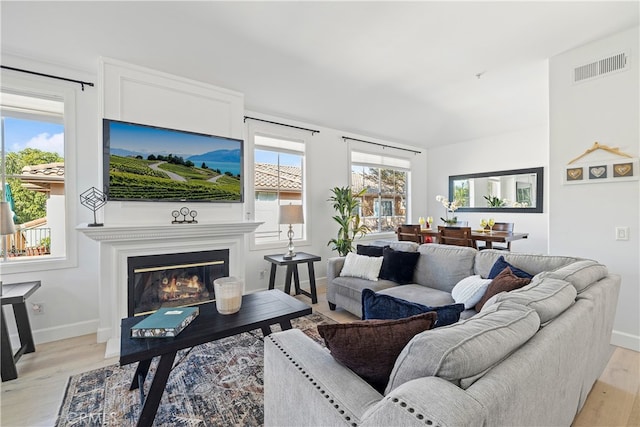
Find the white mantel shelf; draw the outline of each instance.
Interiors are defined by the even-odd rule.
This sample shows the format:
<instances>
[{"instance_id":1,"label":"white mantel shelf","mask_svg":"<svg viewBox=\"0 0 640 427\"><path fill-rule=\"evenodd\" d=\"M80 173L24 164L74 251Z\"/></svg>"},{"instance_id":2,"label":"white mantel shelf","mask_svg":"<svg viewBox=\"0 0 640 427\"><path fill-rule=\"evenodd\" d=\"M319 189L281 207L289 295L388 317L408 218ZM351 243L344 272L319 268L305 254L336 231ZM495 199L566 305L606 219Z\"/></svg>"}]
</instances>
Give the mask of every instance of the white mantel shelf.
<instances>
[{"instance_id":1,"label":"white mantel shelf","mask_svg":"<svg viewBox=\"0 0 640 427\"><path fill-rule=\"evenodd\" d=\"M135 224L125 225L110 225L96 226L90 227L87 223L76 226L76 230L80 231L93 240L101 242L116 242L164 240L174 238L199 238L224 236L244 234L253 232L263 222L240 221L242 222L227 222L184 224L168 224L146 225Z\"/></svg>"}]
</instances>

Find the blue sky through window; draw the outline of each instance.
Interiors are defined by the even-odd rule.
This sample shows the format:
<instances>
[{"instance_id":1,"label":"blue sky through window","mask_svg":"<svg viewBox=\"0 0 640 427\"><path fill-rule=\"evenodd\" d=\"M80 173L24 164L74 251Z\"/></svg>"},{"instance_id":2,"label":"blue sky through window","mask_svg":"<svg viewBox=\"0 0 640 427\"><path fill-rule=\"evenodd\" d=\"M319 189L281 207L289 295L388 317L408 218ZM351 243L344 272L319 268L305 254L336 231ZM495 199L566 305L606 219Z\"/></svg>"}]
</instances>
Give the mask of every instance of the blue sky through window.
<instances>
[{"instance_id":1,"label":"blue sky through window","mask_svg":"<svg viewBox=\"0 0 640 427\"><path fill-rule=\"evenodd\" d=\"M5 149L8 152L18 152L28 148L33 148L48 152L55 152L64 158L64 126L60 124L34 120L19 119L10 117L4 117L4 127Z\"/></svg>"},{"instance_id":2,"label":"blue sky through window","mask_svg":"<svg viewBox=\"0 0 640 427\"><path fill-rule=\"evenodd\" d=\"M282 166L292 166L301 167L301 155L296 155L274 151L261 150L257 149L255 152L255 163L261 163L278 164L278 156L279 158L279 164Z\"/></svg>"}]
</instances>

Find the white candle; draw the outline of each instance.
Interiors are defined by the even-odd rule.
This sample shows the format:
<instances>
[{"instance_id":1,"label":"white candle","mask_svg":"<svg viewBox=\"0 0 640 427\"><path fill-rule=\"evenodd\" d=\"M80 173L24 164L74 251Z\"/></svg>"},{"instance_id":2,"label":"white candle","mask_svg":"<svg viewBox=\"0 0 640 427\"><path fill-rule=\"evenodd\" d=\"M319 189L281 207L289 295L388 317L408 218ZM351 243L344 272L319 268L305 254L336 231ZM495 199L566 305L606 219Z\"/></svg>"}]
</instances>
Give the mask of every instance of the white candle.
<instances>
[{"instance_id":1,"label":"white candle","mask_svg":"<svg viewBox=\"0 0 640 427\"><path fill-rule=\"evenodd\" d=\"M219 313L224 314L231 314L236 313L240 309L242 301L243 282L233 277L218 278L214 282L214 287L216 303L216 307Z\"/></svg>"}]
</instances>

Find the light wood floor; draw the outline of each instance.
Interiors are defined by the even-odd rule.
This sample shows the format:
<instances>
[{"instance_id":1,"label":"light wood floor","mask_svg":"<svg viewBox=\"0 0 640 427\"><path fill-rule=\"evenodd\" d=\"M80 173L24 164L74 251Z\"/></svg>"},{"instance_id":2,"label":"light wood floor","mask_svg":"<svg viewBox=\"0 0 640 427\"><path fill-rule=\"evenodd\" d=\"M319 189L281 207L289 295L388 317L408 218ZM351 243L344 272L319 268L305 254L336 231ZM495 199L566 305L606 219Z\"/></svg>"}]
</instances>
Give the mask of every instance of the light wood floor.
<instances>
[{"instance_id":1,"label":"light wood floor","mask_svg":"<svg viewBox=\"0 0 640 427\"><path fill-rule=\"evenodd\" d=\"M95 334L37 345L36 352L22 356L17 365L19 377L15 380L1 383L0 427L30 427L54 425L69 376L90 370L117 363L117 358L104 359L105 344L97 344ZM592 390L584 407L573 423L574 426L640 426L640 353L622 348L616 347L606 368ZM322 292L313 310L324 314L339 322L347 322L358 319L344 310L329 311L325 296ZM298 296L302 300L308 303L308 297Z\"/></svg>"}]
</instances>

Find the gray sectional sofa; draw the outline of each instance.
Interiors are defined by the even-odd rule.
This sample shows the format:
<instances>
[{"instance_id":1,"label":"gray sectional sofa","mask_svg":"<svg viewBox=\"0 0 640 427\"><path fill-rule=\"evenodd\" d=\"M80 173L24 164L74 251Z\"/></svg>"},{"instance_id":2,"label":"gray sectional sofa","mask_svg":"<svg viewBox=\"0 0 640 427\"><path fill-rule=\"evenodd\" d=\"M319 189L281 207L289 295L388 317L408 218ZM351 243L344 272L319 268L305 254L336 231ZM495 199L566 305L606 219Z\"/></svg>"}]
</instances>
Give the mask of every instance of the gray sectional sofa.
<instances>
[{"instance_id":1,"label":"gray sectional sofa","mask_svg":"<svg viewBox=\"0 0 640 427\"><path fill-rule=\"evenodd\" d=\"M360 377L333 358L329 351L295 329L272 334L265 339L265 426L405 426L416 425L453 426L553 426L570 425L611 355L610 339L621 279L598 262L571 257L513 253L430 244L417 246L396 242L394 248L418 251L420 255L412 284L399 285L388 281L375 281L339 276L342 259L330 259L327 277L327 298L331 303L361 315L360 292L365 288L431 306L453 303L450 290L464 277L471 275L486 277L500 254L512 265L535 275L530 284L514 291L497 294L483 306L480 313L467 309L458 323L425 331L417 335L406 345L397 359L384 393L379 393Z\"/></svg>"}]
</instances>

